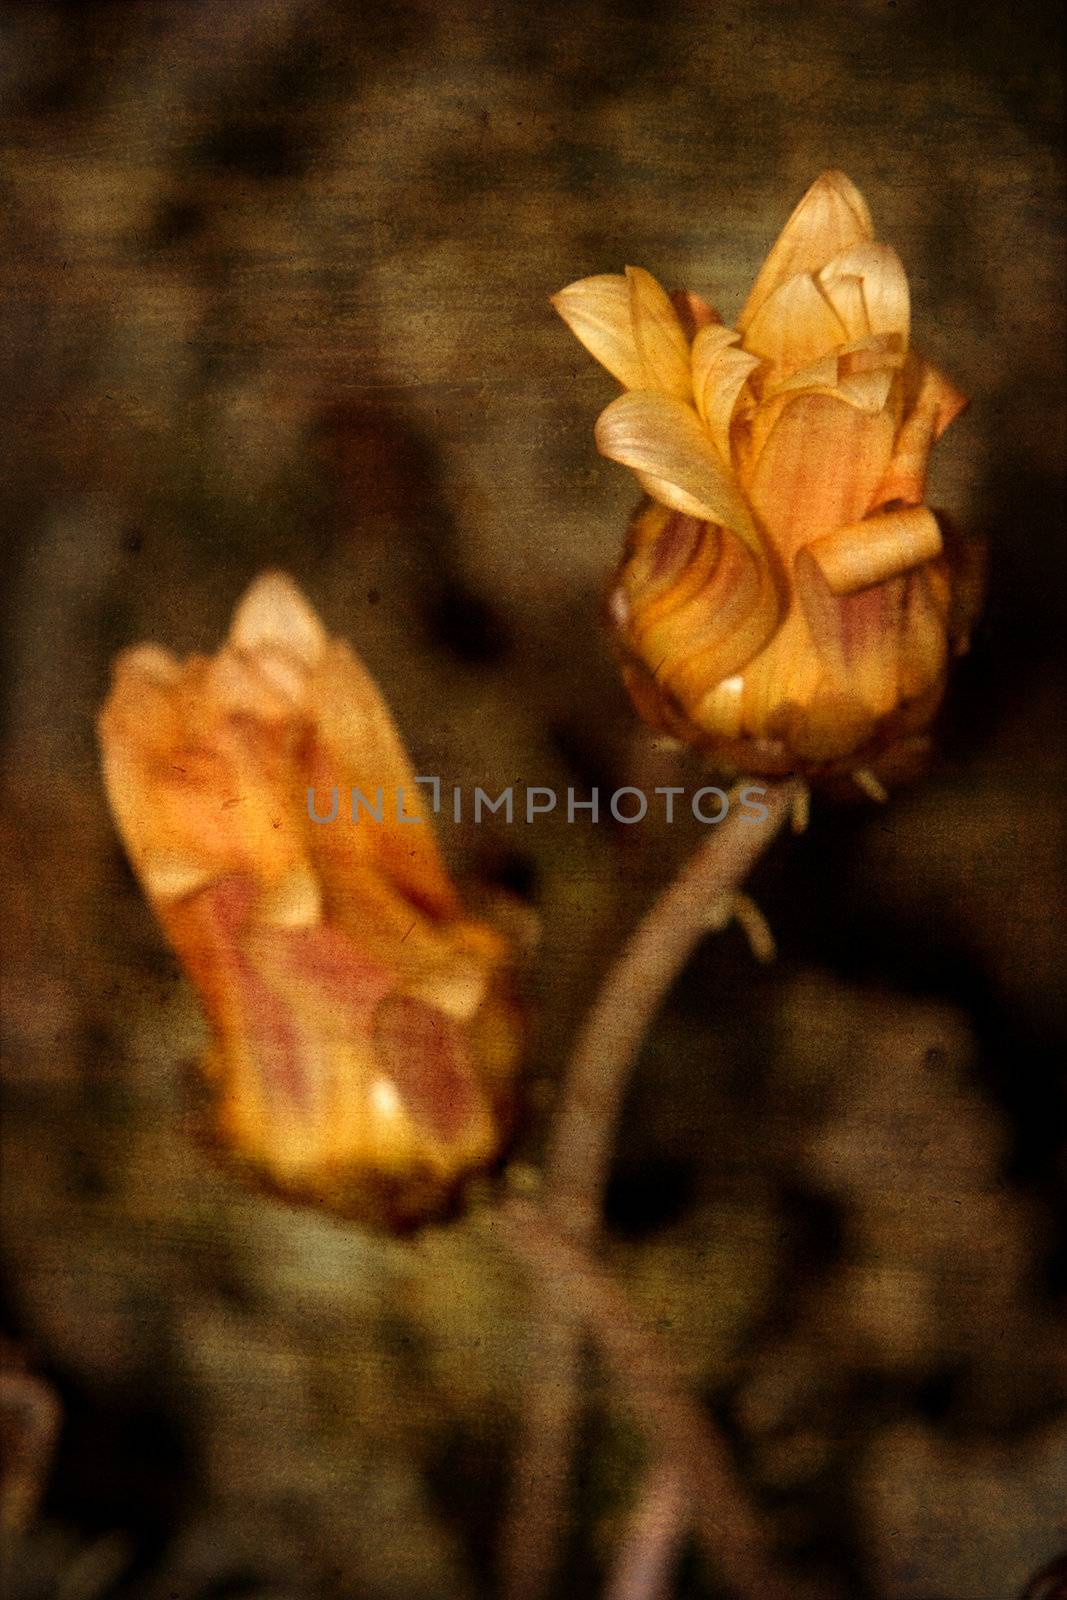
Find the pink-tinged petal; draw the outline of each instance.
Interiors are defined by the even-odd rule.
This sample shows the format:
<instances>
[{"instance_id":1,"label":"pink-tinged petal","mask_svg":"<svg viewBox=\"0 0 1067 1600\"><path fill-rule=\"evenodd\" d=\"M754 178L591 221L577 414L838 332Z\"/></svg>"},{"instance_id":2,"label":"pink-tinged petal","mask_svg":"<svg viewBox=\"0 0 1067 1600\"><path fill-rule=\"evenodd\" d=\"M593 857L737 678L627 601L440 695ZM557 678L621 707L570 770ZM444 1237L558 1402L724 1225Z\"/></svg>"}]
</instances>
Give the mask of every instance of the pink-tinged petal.
<instances>
[{"instance_id":1,"label":"pink-tinged petal","mask_svg":"<svg viewBox=\"0 0 1067 1600\"><path fill-rule=\"evenodd\" d=\"M683 401L688 401L691 395L689 343L670 298L652 275L643 269L627 266L626 277L629 289L634 342L644 364L645 375L644 388L653 389Z\"/></svg>"},{"instance_id":2,"label":"pink-tinged petal","mask_svg":"<svg viewBox=\"0 0 1067 1600\"><path fill-rule=\"evenodd\" d=\"M484 1103L473 1074L469 1049L461 1028L449 1017L420 1000L400 995L387 998L378 1009L374 1026L375 1054L383 1080L394 1088L405 1111L435 1139L446 1145L460 1140L484 1115Z\"/></svg>"},{"instance_id":3,"label":"pink-tinged petal","mask_svg":"<svg viewBox=\"0 0 1067 1600\"><path fill-rule=\"evenodd\" d=\"M723 320L718 311L694 291L684 290L675 290L670 292L670 299L687 338L691 341L700 329L717 324L721 325Z\"/></svg>"},{"instance_id":4,"label":"pink-tinged petal","mask_svg":"<svg viewBox=\"0 0 1067 1600\"><path fill-rule=\"evenodd\" d=\"M931 449L943 432L968 404L967 399L936 369L927 363L912 363L910 373L913 380L913 392L906 402L905 414L886 473L876 488L871 501L871 510L899 501L906 505L920 504L925 496L927 465Z\"/></svg>"},{"instance_id":5,"label":"pink-tinged petal","mask_svg":"<svg viewBox=\"0 0 1067 1600\"><path fill-rule=\"evenodd\" d=\"M272 882L304 859L301 830L276 733L243 716L231 717L219 707L211 664L195 661L174 681L163 680L142 649L117 658L111 693L97 723L108 799L132 863L154 904L227 872L245 872Z\"/></svg>"},{"instance_id":6,"label":"pink-tinged petal","mask_svg":"<svg viewBox=\"0 0 1067 1600\"><path fill-rule=\"evenodd\" d=\"M862 195L843 173L831 170L823 173L809 189L796 207L761 269L738 322L743 333L770 295L791 277L818 271L833 257L874 236L870 215Z\"/></svg>"},{"instance_id":7,"label":"pink-tinged petal","mask_svg":"<svg viewBox=\"0 0 1067 1600\"><path fill-rule=\"evenodd\" d=\"M674 486L684 496L688 513L731 528L752 544L758 544L746 506L729 473L692 408L680 401L643 390L621 396L602 413L596 425L597 445L603 455L652 478L664 486L657 497L663 499L668 488Z\"/></svg>"},{"instance_id":8,"label":"pink-tinged petal","mask_svg":"<svg viewBox=\"0 0 1067 1600\"><path fill-rule=\"evenodd\" d=\"M857 320L849 329L850 339L859 339L868 334L897 336L906 348L910 326L910 296L905 270L895 251L886 244L872 241L863 243L836 257L823 268L819 275L819 283L832 298L836 284L842 286L842 293L852 294L855 280L859 280L865 324Z\"/></svg>"},{"instance_id":9,"label":"pink-tinged petal","mask_svg":"<svg viewBox=\"0 0 1067 1600\"><path fill-rule=\"evenodd\" d=\"M873 719L888 713L899 700L898 660L905 580L896 579L847 596L833 596L809 550L802 550L797 558L793 572L797 594L819 660L824 668L826 686L833 694L851 696Z\"/></svg>"},{"instance_id":10,"label":"pink-tinged petal","mask_svg":"<svg viewBox=\"0 0 1067 1600\"><path fill-rule=\"evenodd\" d=\"M810 275L805 274L787 280L766 299L747 327L744 340L745 347L777 368L795 369L807 366L843 345L849 337L847 330Z\"/></svg>"},{"instance_id":11,"label":"pink-tinged petal","mask_svg":"<svg viewBox=\"0 0 1067 1600\"><path fill-rule=\"evenodd\" d=\"M899 686L901 697L906 700L913 700L926 693L945 671L948 660L947 624L950 602L948 596L940 593L933 569L924 568L909 575L905 597L900 649Z\"/></svg>"},{"instance_id":12,"label":"pink-tinged petal","mask_svg":"<svg viewBox=\"0 0 1067 1600\"><path fill-rule=\"evenodd\" d=\"M730 329L708 328L697 335L692 352L692 377L694 397L698 411L724 461L731 459L730 427L736 405L746 381L759 364L758 358L732 346L737 337Z\"/></svg>"},{"instance_id":13,"label":"pink-tinged petal","mask_svg":"<svg viewBox=\"0 0 1067 1600\"><path fill-rule=\"evenodd\" d=\"M747 483L748 499L783 561L790 563L798 550L830 530L860 520L870 503L870 497L884 472L892 449L894 424L887 412L870 415L831 396L804 394L786 399Z\"/></svg>"},{"instance_id":14,"label":"pink-tinged petal","mask_svg":"<svg viewBox=\"0 0 1067 1600\"><path fill-rule=\"evenodd\" d=\"M899 663L905 580L895 579L838 600L846 673L849 688L876 717L884 716L896 706L900 698Z\"/></svg>"},{"instance_id":15,"label":"pink-tinged petal","mask_svg":"<svg viewBox=\"0 0 1067 1600\"><path fill-rule=\"evenodd\" d=\"M213 1064L221 1094L234 1110L241 1127L274 1117L298 1119L310 1113L315 1081L301 1054L294 1016L247 951L245 940L258 891L253 879L231 876L167 909L165 927L203 1001L219 1042Z\"/></svg>"},{"instance_id":16,"label":"pink-tinged petal","mask_svg":"<svg viewBox=\"0 0 1067 1600\"><path fill-rule=\"evenodd\" d=\"M378 689L350 650L330 641L290 581L272 573L254 585L237 611L230 637L215 658L180 661L151 646L120 658L99 726L109 798L133 863L176 952L202 999L213 1038L202 1065L212 1097L216 1138L288 1193L376 1221L411 1222L440 1207L463 1173L493 1157L519 1043L519 1015L507 981L511 944L493 930L465 917L439 858L420 791ZM443 1019L432 1033L409 1029L394 1038L417 1055L396 1069L415 1074L410 1110L378 1060L374 1019L384 999L402 991L419 1016ZM307 814L306 793L345 788L345 813L332 826ZM348 788L363 791L362 822L348 819ZM474 1097L477 1115L458 1114Z\"/></svg>"},{"instance_id":17,"label":"pink-tinged petal","mask_svg":"<svg viewBox=\"0 0 1067 1600\"><path fill-rule=\"evenodd\" d=\"M770 569L730 530L703 526L700 546L691 560L700 582L695 583L688 571L679 573L674 584L645 600L638 584L623 576L632 599L629 639L656 682L687 708L700 703L710 685L739 672L763 647L776 629L781 607ZM661 537L671 538L670 524Z\"/></svg>"},{"instance_id":18,"label":"pink-tinged petal","mask_svg":"<svg viewBox=\"0 0 1067 1600\"><path fill-rule=\"evenodd\" d=\"M552 297L551 303L570 329L591 354L628 390L645 386L645 365L634 339L630 285L624 276L617 274L602 274L574 282Z\"/></svg>"},{"instance_id":19,"label":"pink-tinged petal","mask_svg":"<svg viewBox=\"0 0 1067 1600\"><path fill-rule=\"evenodd\" d=\"M806 548L816 562L832 593L839 596L851 594L901 575L941 554L943 543L937 520L926 506L876 515L842 527L817 539Z\"/></svg>"}]
</instances>

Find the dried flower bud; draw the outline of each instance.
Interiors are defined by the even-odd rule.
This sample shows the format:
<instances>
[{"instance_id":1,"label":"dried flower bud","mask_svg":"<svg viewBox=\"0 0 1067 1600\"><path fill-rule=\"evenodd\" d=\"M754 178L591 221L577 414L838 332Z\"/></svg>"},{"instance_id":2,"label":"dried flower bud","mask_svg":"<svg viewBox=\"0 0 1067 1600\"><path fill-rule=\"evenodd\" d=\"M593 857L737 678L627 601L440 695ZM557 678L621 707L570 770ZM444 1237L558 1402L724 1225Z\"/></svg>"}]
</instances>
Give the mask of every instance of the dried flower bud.
<instances>
[{"instance_id":1,"label":"dried flower bud","mask_svg":"<svg viewBox=\"0 0 1067 1600\"><path fill-rule=\"evenodd\" d=\"M800 202L765 262L734 330L693 293L670 296L642 269L579 280L552 301L573 332L627 390L597 420L600 452L632 468L651 502L637 512L609 598L609 614L631 696L646 721L709 752L722 765L770 776L793 772L830 779L867 769L890 781L918 765L928 743L927 729L943 693L949 655L964 650L977 601L975 548L952 536L924 503L926 462L933 444L966 403L948 380L909 350L909 291L902 265L891 247L876 241L864 199L843 173L826 172Z\"/></svg>"},{"instance_id":2,"label":"dried flower bud","mask_svg":"<svg viewBox=\"0 0 1067 1600\"><path fill-rule=\"evenodd\" d=\"M443 1209L461 1179L495 1159L505 1133L519 1046L510 943L494 928L466 917L443 866L404 750L373 680L345 644L330 640L314 612L287 577L268 573L255 582L235 612L228 639L215 657L180 660L150 644L120 655L99 726L108 798L134 868L207 1013L214 1039L204 1063L218 1140L259 1176L286 1193L371 1222L401 1226ZM323 799L334 790L386 796L380 817L324 824L312 820L309 789ZM393 803L400 790L405 821Z\"/></svg>"}]
</instances>

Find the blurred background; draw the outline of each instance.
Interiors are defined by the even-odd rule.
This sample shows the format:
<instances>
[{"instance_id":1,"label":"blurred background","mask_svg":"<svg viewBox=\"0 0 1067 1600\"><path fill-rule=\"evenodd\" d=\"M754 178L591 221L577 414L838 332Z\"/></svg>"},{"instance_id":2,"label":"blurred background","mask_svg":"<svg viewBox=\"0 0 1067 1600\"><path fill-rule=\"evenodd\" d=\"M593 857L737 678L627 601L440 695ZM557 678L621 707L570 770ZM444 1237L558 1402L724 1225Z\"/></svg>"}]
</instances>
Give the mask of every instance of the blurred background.
<instances>
[{"instance_id":1,"label":"blurred background","mask_svg":"<svg viewBox=\"0 0 1067 1600\"><path fill-rule=\"evenodd\" d=\"M637 263L736 314L765 251L808 182L832 164L856 180L910 273L915 344L974 399L939 450L933 500L993 545L989 603L973 649L953 682L936 770L885 808L817 806L808 835L780 842L753 885L780 943L777 965L757 970L736 930L703 946L646 1045L627 1106L609 1197L606 1256L718 1416L788 1566L849 1600L1005 1600L1067 1548L1067 1124L1062 1072L1064 705L1064 198L1061 6L875 1L344 5L298 0L101 4L43 1L0 12L4 591L7 601L3 882L6 902L2 1296L8 1433L58 1407L59 1441L9 1575L14 1600L480 1600L495 1594L494 1555L530 1333L525 1283L474 1221L385 1241L242 1190L190 1137L185 1078L204 1041L198 1010L128 872L102 800L92 730L115 650L148 637L180 651L215 648L240 590L265 566L286 568L377 675L420 770L468 786L693 783L696 768L653 748L635 725L596 618L634 494L629 475L595 455L591 424L615 388L552 315L546 296L574 278ZM536 1163L564 1048L614 944L695 842L694 826L506 825L502 817L441 838L453 867L523 893L541 918L526 1121L515 1160ZM642 1469L642 1441L592 1371L558 1596L596 1593ZM676 1594L706 1600L726 1594L694 1552L685 1552Z\"/></svg>"}]
</instances>

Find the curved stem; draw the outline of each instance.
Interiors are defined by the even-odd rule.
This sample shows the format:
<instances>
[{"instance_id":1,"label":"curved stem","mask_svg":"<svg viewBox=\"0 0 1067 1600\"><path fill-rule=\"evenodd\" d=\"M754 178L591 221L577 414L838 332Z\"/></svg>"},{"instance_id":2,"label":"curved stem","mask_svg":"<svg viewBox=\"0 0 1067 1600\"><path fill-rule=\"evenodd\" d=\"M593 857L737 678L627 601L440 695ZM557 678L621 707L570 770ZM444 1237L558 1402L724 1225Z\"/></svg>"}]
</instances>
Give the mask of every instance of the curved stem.
<instances>
[{"instance_id":1,"label":"curved stem","mask_svg":"<svg viewBox=\"0 0 1067 1600\"><path fill-rule=\"evenodd\" d=\"M661 1458L675 1463L683 1476L691 1524L710 1562L745 1600L788 1600L789 1594L764 1555L766 1542L759 1522L736 1483L728 1452L705 1409L693 1398L662 1340L645 1328L626 1295L607 1272L581 1246L555 1228L534 1204L520 1201L507 1208L499 1221L512 1248L555 1284L556 1298L576 1309L619 1388Z\"/></svg>"},{"instance_id":2,"label":"curved stem","mask_svg":"<svg viewBox=\"0 0 1067 1600\"><path fill-rule=\"evenodd\" d=\"M591 1238L597 1230L619 1111L632 1065L664 998L705 932L725 926L733 914L733 900L753 867L791 813L795 789L790 782L766 789L767 818L757 823L735 809L698 850L643 919L613 965L581 1030L564 1084L548 1158L546 1202L563 1226L580 1238Z\"/></svg>"},{"instance_id":3,"label":"curved stem","mask_svg":"<svg viewBox=\"0 0 1067 1600\"><path fill-rule=\"evenodd\" d=\"M663 1455L650 1466L627 1533L623 1540L606 1592L606 1600L667 1600L673 1569L678 1558L680 1544L685 1532L689 1493L682 1466Z\"/></svg>"},{"instance_id":4,"label":"curved stem","mask_svg":"<svg viewBox=\"0 0 1067 1600\"><path fill-rule=\"evenodd\" d=\"M580 1247L595 1241L618 1117L631 1067L663 999L703 934L730 921L735 897L750 871L793 810L798 786L789 782L766 789L767 817L758 824L733 809L650 909L611 967L581 1031L564 1082L549 1151L543 1207L558 1227ZM508 1600L540 1600L549 1586L558 1558L578 1404L583 1327L589 1307L560 1294L559 1274L526 1249L544 1310L535 1329L525 1412L502 1554L503 1591Z\"/></svg>"}]
</instances>

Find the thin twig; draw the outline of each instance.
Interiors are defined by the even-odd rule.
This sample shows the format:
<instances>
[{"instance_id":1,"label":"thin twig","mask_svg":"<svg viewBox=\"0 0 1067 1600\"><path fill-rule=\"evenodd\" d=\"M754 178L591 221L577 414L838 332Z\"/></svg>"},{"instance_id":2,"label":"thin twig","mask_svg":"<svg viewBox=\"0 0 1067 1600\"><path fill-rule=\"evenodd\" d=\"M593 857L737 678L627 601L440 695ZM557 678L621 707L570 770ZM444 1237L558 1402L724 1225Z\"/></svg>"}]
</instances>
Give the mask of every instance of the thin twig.
<instances>
[{"instance_id":1,"label":"thin twig","mask_svg":"<svg viewBox=\"0 0 1067 1600\"><path fill-rule=\"evenodd\" d=\"M795 806L797 786L787 782L766 790L767 817L758 824L734 809L652 907L611 968L581 1032L564 1083L549 1153L544 1204L559 1227L587 1246L595 1239L620 1107L633 1061L664 997L704 933L730 920L740 886ZM559 1303L554 1282L534 1265L538 1297L545 1310L535 1327L526 1405L502 1553L503 1592L509 1600L542 1600L558 1560L578 1404L582 1327L575 1309Z\"/></svg>"}]
</instances>

